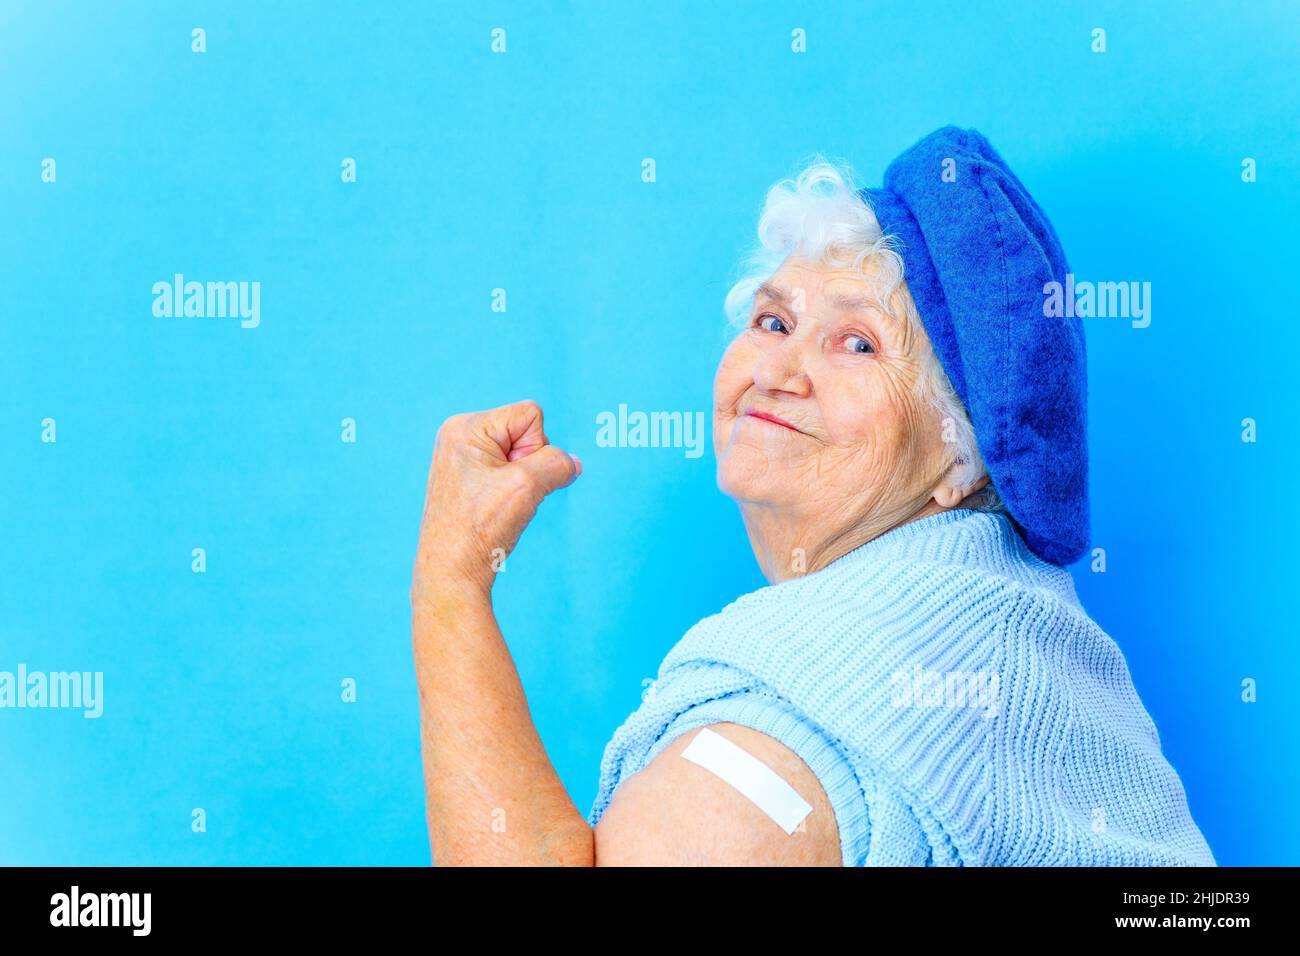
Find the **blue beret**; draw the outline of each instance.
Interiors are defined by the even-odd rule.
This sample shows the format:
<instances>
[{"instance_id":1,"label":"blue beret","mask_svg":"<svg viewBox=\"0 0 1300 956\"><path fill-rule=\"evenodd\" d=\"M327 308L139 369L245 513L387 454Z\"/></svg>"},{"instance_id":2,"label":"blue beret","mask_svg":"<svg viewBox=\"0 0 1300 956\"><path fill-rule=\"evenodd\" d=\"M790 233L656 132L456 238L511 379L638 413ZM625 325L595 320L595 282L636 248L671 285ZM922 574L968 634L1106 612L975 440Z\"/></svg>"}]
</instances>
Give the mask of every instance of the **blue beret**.
<instances>
[{"instance_id":1,"label":"blue beret","mask_svg":"<svg viewBox=\"0 0 1300 956\"><path fill-rule=\"evenodd\" d=\"M1087 473L1085 340L1080 318L1044 316L1045 283L1066 283L1067 261L1050 221L983 134L947 126L922 139L887 166L883 188L861 191L886 234L892 235L903 260L905 279L938 357L969 414L988 471L1028 547L1045 560L1062 566L1080 558L1089 545L1090 527Z\"/></svg>"}]
</instances>

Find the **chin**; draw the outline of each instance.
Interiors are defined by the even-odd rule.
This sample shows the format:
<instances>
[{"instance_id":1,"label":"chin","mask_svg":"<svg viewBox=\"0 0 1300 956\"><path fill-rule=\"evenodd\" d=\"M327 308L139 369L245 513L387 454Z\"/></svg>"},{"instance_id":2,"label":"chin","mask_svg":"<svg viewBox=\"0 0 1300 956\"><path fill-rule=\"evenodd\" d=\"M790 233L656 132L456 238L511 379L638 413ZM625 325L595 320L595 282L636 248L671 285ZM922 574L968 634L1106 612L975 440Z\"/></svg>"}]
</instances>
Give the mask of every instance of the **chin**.
<instances>
[{"instance_id":1,"label":"chin","mask_svg":"<svg viewBox=\"0 0 1300 956\"><path fill-rule=\"evenodd\" d=\"M752 449L733 447L725 451L718 459L717 482L720 491L734 500L761 503L776 503L789 494L789 486L774 481L766 459L758 460Z\"/></svg>"}]
</instances>

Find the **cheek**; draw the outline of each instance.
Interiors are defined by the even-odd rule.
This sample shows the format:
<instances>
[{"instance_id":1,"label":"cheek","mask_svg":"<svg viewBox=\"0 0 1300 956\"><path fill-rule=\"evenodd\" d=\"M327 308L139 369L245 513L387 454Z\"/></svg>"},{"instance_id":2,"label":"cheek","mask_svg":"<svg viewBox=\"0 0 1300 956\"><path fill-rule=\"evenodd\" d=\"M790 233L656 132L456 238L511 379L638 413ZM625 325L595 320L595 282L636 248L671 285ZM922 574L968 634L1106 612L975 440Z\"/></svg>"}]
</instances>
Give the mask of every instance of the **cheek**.
<instances>
[{"instance_id":1,"label":"cheek","mask_svg":"<svg viewBox=\"0 0 1300 956\"><path fill-rule=\"evenodd\" d=\"M819 408L832 445L850 447L873 444L890 431L891 420L895 413L890 401L877 376L847 376L835 382L825 382L819 390Z\"/></svg>"},{"instance_id":2,"label":"cheek","mask_svg":"<svg viewBox=\"0 0 1300 956\"><path fill-rule=\"evenodd\" d=\"M714 380L714 391L715 405L721 407L731 403L752 383L756 356L744 333L741 333L729 346L720 361Z\"/></svg>"},{"instance_id":3,"label":"cheek","mask_svg":"<svg viewBox=\"0 0 1300 956\"><path fill-rule=\"evenodd\" d=\"M715 373L713 384L713 395L712 436L715 455L720 455L731 427L731 409L734 405L734 399L728 396L734 391L735 363L736 343L733 343L725 352Z\"/></svg>"},{"instance_id":4,"label":"cheek","mask_svg":"<svg viewBox=\"0 0 1300 956\"><path fill-rule=\"evenodd\" d=\"M713 384L714 418L715 430L725 421L729 422L739 400L753 383L753 370L756 360L752 348L746 344L742 335L727 350L719 364Z\"/></svg>"},{"instance_id":5,"label":"cheek","mask_svg":"<svg viewBox=\"0 0 1300 956\"><path fill-rule=\"evenodd\" d=\"M883 368L870 375L848 378L823 391L821 409L833 445L859 450L881 466L909 453L918 446L919 430L929 427L923 411L903 377L886 374Z\"/></svg>"}]
</instances>

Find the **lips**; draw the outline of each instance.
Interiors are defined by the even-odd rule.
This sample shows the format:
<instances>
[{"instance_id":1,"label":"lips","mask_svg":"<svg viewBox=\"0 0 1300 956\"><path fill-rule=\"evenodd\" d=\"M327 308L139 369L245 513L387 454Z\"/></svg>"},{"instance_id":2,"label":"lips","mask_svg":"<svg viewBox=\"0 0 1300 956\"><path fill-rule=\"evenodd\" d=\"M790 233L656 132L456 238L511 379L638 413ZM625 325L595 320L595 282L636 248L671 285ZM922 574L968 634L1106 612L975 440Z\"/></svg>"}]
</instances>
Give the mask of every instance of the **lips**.
<instances>
[{"instance_id":1,"label":"lips","mask_svg":"<svg viewBox=\"0 0 1300 956\"><path fill-rule=\"evenodd\" d=\"M748 409L745 413L746 416L757 418L794 431L801 431L790 423L772 414L756 409Z\"/></svg>"}]
</instances>

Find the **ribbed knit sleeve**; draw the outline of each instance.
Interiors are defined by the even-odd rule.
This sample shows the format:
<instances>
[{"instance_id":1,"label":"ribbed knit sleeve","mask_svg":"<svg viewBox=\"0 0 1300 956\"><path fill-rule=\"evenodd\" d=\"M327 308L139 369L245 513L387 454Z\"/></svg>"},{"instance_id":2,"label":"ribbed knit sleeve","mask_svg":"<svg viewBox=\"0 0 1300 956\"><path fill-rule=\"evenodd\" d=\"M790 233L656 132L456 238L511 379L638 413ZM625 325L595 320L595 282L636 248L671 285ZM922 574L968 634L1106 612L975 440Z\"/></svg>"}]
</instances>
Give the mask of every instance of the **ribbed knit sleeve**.
<instances>
[{"instance_id":1,"label":"ribbed knit sleeve","mask_svg":"<svg viewBox=\"0 0 1300 956\"><path fill-rule=\"evenodd\" d=\"M869 821L866 797L853 766L837 745L819 728L804 717L785 700L759 692L744 692L696 705L674 719L648 750L644 760L646 767L675 739L698 728L717 723L734 723L759 731L781 743L797 755L818 779L833 809L838 829L843 866L859 866L866 859L869 843Z\"/></svg>"}]
</instances>

